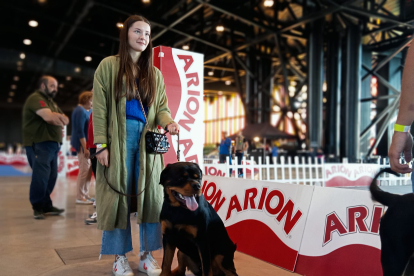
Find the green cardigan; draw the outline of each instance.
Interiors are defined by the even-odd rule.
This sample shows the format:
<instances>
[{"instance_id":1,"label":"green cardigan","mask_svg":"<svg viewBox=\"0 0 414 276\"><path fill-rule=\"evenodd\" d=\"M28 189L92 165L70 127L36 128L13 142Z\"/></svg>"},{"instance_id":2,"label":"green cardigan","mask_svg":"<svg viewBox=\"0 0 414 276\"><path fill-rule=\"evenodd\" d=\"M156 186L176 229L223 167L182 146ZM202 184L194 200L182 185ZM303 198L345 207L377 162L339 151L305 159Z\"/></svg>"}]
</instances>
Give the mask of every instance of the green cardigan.
<instances>
[{"instance_id":1,"label":"green cardigan","mask_svg":"<svg viewBox=\"0 0 414 276\"><path fill-rule=\"evenodd\" d=\"M109 182L115 189L127 194L126 145L126 115L125 111L126 101L125 96L117 103L115 99L115 83L119 68L119 57L111 56L102 60L95 73L93 87L93 123L94 143L108 144L109 150L109 166L107 173ZM163 192L162 187L159 183L159 176L164 167L163 156L157 154L151 179L147 179L150 175L154 159L154 155L146 153L145 141L144 137L147 130L142 131L140 147L140 170L137 190L142 191L146 182L146 190L137 198L138 210L137 223L158 223L163 200ZM126 229L128 212L127 197L117 194L107 185L104 175L104 168L98 161L96 181L96 201L98 217L98 229L110 231L115 228ZM164 128L172 120L165 91L164 79L160 71L154 67L156 78L157 93L153 105L149 108L147 117L149 129L155 130L158 124ZM125 90L125 81L122 89Z\"/></svg>"}]
</instances>

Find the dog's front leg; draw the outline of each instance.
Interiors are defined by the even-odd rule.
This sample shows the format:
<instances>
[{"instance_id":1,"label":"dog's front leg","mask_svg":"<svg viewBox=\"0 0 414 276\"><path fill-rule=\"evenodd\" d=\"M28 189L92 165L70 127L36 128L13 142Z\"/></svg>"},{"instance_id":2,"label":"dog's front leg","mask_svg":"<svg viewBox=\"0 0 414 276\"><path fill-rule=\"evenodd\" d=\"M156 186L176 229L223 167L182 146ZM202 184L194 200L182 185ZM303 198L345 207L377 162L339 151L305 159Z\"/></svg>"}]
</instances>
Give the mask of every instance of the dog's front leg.
<instances>
[{"instance_id":1,"label":"dog's front leg","mask_svg":"<svg viewBox=\"0 0 414 276\"><path fill-rule=\"evenodd\" d=\"M211 270L211 262L210 249L208 243L204 241L203 241L199 243L198 244L199 251L202 267L203 276L208 276L212 275Z\"/></svg>"},{"instance_id":2,"label":"dog's front leg","mask_svg":"<svg viewBox=\"0 0 414 276\"><path fill-rule=\"evenodd\" d=\"M171 243L164 235L163 238L163 244L164 250L162 266L162 271L160 275L161 276L170 276L171 272L171 267L175 252L176 248L176 246Z\"/></svg>"}]
</instances>

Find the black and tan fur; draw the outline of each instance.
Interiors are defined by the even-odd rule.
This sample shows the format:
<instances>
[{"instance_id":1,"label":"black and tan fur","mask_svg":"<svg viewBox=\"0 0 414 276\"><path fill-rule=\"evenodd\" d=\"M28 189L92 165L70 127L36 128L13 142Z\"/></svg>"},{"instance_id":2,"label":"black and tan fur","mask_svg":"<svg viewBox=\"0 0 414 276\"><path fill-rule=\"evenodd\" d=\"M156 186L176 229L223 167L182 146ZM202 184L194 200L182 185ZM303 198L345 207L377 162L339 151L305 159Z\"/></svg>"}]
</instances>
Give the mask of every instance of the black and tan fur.
<instances>
[{"instance_id":1,"label":"black and tan fur","mask_svg":"<svg viewBox=\"0 0 414 276\"><path fill-rule=\"evenodd\" d=\"M230 239L222 221L210 204L205 199L201 192L201 186L202 172L197 164L189 162L178 162L180 163L170 164L162 171L160 183L164 186L164 201L160 217L163 236L164 255L161 276L185 276L186 267L197 276L237 276L233 260L236 246ZM189 210L182 201L177 193L186 196L194 195L198 204L198 208L194 211ZM178 247L178 251L177 255L179 266L172 271L171 266L174 254Z\"/></svg>"}]
</instances>

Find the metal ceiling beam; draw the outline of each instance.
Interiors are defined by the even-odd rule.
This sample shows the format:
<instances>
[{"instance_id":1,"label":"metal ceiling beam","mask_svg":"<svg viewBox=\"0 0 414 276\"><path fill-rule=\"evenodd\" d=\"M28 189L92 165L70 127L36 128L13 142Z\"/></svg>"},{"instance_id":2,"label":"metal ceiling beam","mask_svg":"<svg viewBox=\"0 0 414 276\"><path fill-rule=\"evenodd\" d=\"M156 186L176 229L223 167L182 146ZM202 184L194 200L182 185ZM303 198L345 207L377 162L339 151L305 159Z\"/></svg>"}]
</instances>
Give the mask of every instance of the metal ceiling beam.
<instances>
[{"instance_id":1,"label":"metal ceiling beam","mask_svg":"<svg viewBox=\"0 0 414 276\"><path fill-rule=\"evenodd\" d=\"M67 26L71 26L74 24L67 22L66 22L60 19L55 18L39 13L29 10L23 9L23 8L12 5L7 4L0 1L1 5L16 10L16 11L30 15L36 16L36 18L42 18L48 21L61 24ZM77 29L85 32L99 36L105 38L115 41L119 42L119 38L102 33L89 29L79 26L77 26Z\"/></svg>"},{"instance_id":2,"label":"metal ceiling beam","mask_svg":"<svg viewBox=\"0 0 414 276\"><path fill-rule=\"evenodd\" d=\"M231 53L231 49L221 46L204 39L188 33L173 28L160 23L156 22L152 20L149 20L151 25L157 26L168 30L193 39L220 50L229 53ZM130 13L108 5L100 3L98 4L97 2L97 5L104 7L108 9L113 10L119 13L129 16L131 15Z\"/></svg>"},{"instance_id":3,"label":"metal ceiling beam","mask_svg":"<svg viewBox=\"0 0 414 276\"><path fill-rule=\"evenodd\" d=\"M90 9L92 8L94 4L93 0L87 0L85 5L83 9L79 14L75 21L69 30L66 34L65 39L64 37L63 42L56 51L54 55L56 57L58 56L66 45L69 40L72 36L73 34L76 30L78 26L87 15L88 14Z\"/></svg>"},{"instance_id":4,"label":"metal ceiling beam","mask_svg":"<svg viewBox=\"0 0 414 276\"><path fill-rule=\"evenodd\" d=\"M203 7L203 4L200 4L198 5L186 13L182 16L180 17L172 23L170 24L168 28L172 28L176 25L183 21L185 19L193 14L202 7ZM163 34L168 31L168 29L164 29L162 30L154 36L152 37L152 41L154 41L158 38Z\"/></svg>"},{"instance_id":5,"label":"metal ceiling beam","mask_svg":"<svg viewBox=\"0 0 414 276\"><path fill-rule=\"evenodd\" d=\"M327 0L328 2L346 12L346 11L357 14L369 17L371 17L379 19L393 23L410 28L414 28L414 26L410 24L403 22L387 16L373 12L368 11L343 5L338 4L333 1L329 0Z\"/></svg>"}]
</instances>

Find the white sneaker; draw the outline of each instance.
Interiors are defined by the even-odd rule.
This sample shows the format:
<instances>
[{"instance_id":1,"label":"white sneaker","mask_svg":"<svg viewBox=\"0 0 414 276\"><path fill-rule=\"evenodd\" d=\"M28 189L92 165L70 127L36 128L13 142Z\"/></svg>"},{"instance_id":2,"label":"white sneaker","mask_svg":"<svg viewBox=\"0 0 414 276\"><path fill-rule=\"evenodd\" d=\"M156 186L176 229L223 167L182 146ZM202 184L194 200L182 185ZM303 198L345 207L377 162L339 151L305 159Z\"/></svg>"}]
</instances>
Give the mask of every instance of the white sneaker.
<instances>
[{"instance_id":1,"label":"white sneaker","mask_svg":"<svg viewBox=\"0 0 414 276\"><path fill-rule=\"evenodd\" d=\"M76 199L76 204L87 205L92 205L93 203L93 202L86 199L81 199L83 200Z\"/></svg>"},{"instance_id":2,"label":"white sneaker","mask_svg":"<svg viewBox=\"0 0 414 276\"><path fill-rule=\"evenodd\" d=\"M134 274L128 262L128 260L126 256L119 255L113 264L113 271L112 269L113 276L133 276Z\"/></svg>"},{"instance_id":3,"label":"white sneaker","mask_svg":"<svg viewBox=\"0 0 414 276\"><path fill-rule=\"evenodd\" d=\"M152 253L148 253L146 259L144 260L140 260L138 268L139 271L144 273L150 276L158 276L160 275L162 271L156 260L155 260L151 254ZM143 253L140 253L140 257L142 254Z\"/></svg>"}]
</instances>

